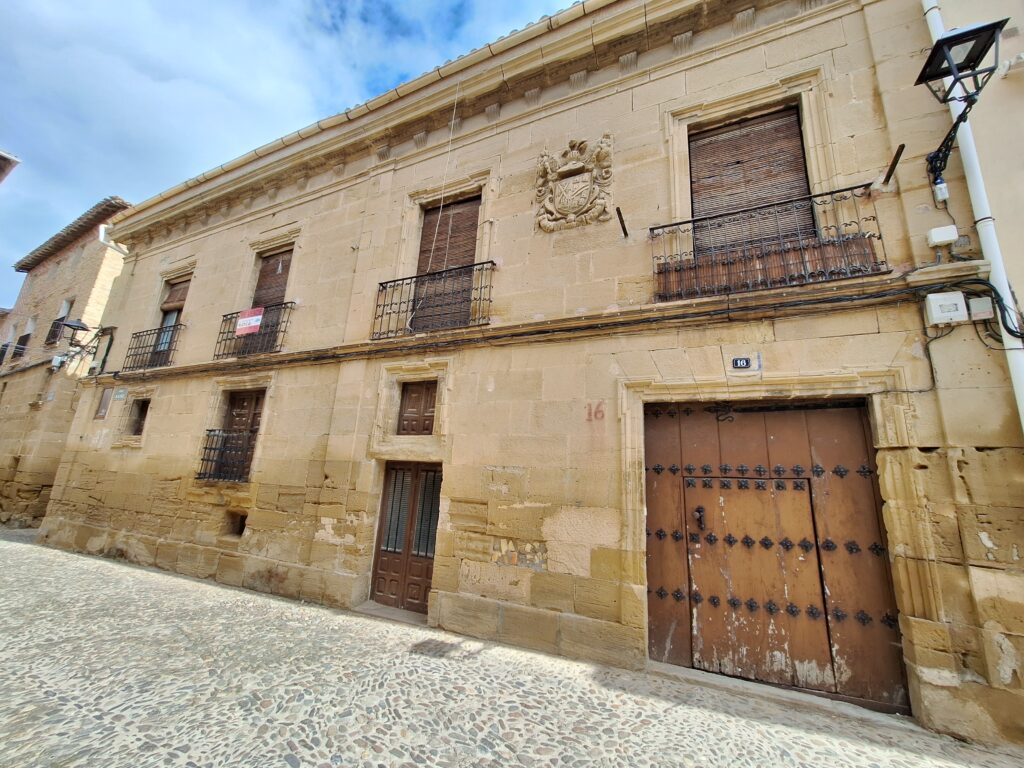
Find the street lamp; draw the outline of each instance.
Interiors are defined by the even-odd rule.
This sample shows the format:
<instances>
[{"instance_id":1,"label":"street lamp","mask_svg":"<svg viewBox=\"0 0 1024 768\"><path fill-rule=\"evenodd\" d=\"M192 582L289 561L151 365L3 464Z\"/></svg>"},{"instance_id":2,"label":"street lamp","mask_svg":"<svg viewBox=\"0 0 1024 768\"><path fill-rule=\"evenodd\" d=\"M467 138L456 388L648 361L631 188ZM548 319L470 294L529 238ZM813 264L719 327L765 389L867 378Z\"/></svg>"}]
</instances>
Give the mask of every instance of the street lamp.
<instances>
[{"instance_id":1,"label":"street lamp","mask_svg":"<svg viewBox=\"0 0 1024 768\"><path fill-rule=\"evenodd\" d=\"M77 335L79 333L88 334L92 330L80 320L69 320L62 323L62 332L70 348L76 350L68 356L73 358L89 354L95 354L98 346L99 329L90 339L80 340Z\"/></svg>"},{"instance_id":2,"label":"street lamp","mask_svg":"<svg viewBox=\"0 0 1024 768\"><path fill-rule=\"evenodd\" d=\"M972 25L947 32L936 40L915 85L926 84L939 103L946 104L954 101L963 102L963 108L937 150L927 156L928 172L935 187L945 189L945 183L942 177L958 130L977 101L980 93L998 67L999 35L1009 19ZM995 51L994 62L989 66L981 66L993 46Z\"/></svg>"}]
</instances>

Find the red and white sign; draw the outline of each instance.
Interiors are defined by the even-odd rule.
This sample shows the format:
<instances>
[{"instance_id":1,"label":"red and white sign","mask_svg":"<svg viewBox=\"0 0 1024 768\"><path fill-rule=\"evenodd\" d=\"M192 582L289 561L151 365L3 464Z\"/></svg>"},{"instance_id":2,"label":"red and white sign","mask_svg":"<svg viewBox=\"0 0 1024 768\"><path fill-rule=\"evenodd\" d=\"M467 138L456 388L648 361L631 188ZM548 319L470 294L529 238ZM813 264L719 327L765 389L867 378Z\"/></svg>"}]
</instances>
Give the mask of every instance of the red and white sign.
<instances>
[{"instance_id":1,"label":"red and white sign","mask_svg":"<svg viewBox=\"0 0 1024 768\"><path fill-rule=\"evenodd\" d=\"M239 314L236 323L235 335L238 336L255 333L259 331L263 317L264 309L260 307L242 311Z\"/></svg>"}]
</instances>

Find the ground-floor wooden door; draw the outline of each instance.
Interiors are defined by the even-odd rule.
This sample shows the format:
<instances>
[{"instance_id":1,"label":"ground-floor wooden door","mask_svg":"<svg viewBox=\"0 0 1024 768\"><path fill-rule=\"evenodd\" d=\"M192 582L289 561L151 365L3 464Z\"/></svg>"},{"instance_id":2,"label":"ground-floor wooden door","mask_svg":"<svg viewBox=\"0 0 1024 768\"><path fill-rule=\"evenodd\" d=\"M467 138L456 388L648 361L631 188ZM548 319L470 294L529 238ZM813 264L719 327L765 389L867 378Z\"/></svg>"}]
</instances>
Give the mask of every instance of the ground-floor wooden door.
<instances>
[{"instance_id":1,"label":"ground-floor wooden door","mask_svg":"<svg viewBox=\"0 0 1024 768\"><path fill-rule=\"evenodd\" d=\"M431 583L442 477L440 464L388 463L386 473L372 586L372 599L382 604L426 614Z\"/></svg>"},{"instance_id":2,"label":"ground-floor wooden door","mask_svg":"<svg viewBox=\"0 0 1024 768\"><path fill-rule=\"evenodd\" d=\"M646 407L647 553L650 658L760 681L820 691L904 711L907 705L905 676L873 458L864 412L856 406L776 409L764 407L709 407L705 404L657 404Z\"/></svg>"}]
</instances>

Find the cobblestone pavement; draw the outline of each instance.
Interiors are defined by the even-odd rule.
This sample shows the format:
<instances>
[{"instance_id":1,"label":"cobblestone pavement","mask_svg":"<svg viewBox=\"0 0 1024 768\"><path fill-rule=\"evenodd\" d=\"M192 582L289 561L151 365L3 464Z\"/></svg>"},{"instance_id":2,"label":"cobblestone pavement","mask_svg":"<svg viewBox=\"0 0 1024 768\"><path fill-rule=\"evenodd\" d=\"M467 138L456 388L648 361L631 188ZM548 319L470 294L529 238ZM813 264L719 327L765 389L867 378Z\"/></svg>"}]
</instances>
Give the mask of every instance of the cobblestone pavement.
<instances>
[{"instance_id":1,"label":"cobblestone pavement","mask_svg":"<svg viewBox=\"0 0 1024 768\"><path fill-rule=\"evenodd\" d=\"M45 549L29 543L26 533L0 533L0 761L1 766L132 766L336 766L341 765L516 766L851 766L1021 766L1021 753L971 746L924 731L906 720L868 713L848 705L807 703L751 694L749 685L706 685L563 660L436 631L283 600L105 560Z\"/></svg>"}]
</instances>

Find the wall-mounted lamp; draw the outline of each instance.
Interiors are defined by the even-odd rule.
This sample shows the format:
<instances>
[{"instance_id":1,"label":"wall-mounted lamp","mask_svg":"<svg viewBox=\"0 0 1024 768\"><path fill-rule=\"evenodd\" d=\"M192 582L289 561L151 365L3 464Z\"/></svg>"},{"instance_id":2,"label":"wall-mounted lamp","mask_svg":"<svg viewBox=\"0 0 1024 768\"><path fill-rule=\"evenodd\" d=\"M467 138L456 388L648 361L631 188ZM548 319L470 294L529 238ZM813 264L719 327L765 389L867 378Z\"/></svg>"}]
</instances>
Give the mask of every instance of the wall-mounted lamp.
<instances>
[{"instance_id":1,"label":"wall-mounted lamp","mask_svg":"<svg viewBox=\"0 0 1024 768\"><path fill-rule=\"evenodd\" d=\"M999 63L998 50L1000 34L1009 19L973 25L949 31L936 40L915 85L925 84L940 103L948 104L952 101L964 102L963 109L937 150L927 156L928 169L933 185L946 187L942 177L959 128L976 102L980 93L995 72ZM993 47L995 51L994 62L989 66L982 66L988 54Z\"/></svg>"},{"instance_id":2,"label":"wall-mounted lamp","mask_svg":"<svg viewBox=\"0 0 1024 768\"><path fill-rule=\"evenodd\" d=\"M98 340L103 328L96 330L91 337L79 339L78 334L89 334L92 330L80 320L67 320L62 323L62 335L67 340L70 350L68 355L69 359L81 357L87 354L95 354L98 348Z\"/></svg>"}]
</instances>

